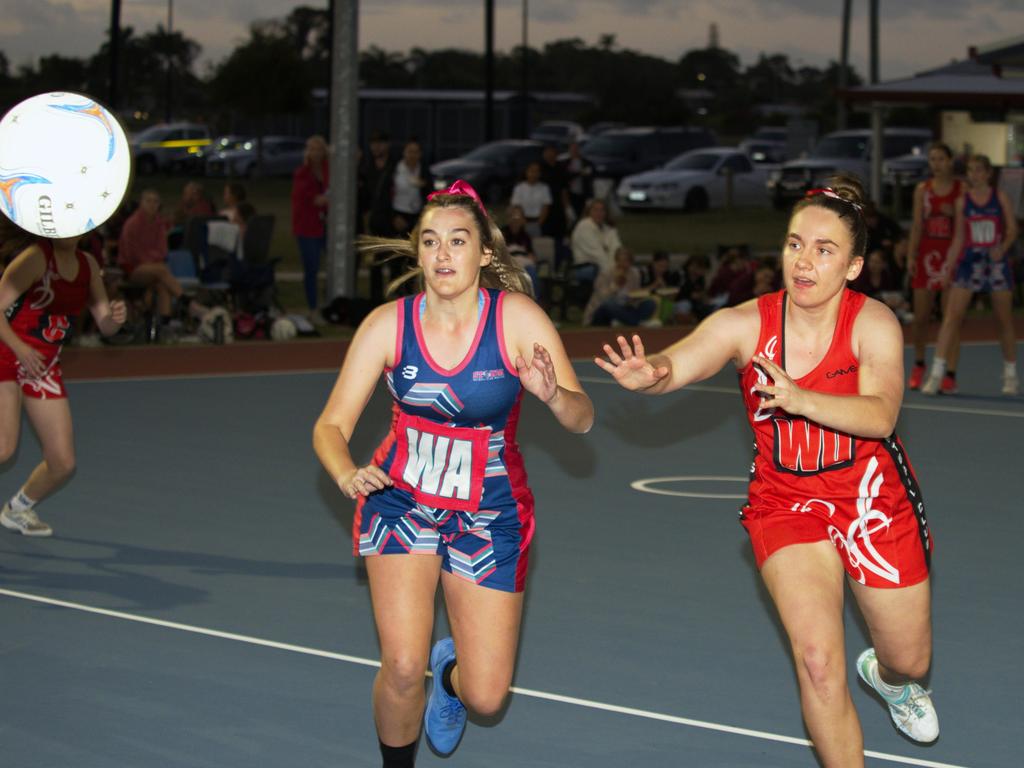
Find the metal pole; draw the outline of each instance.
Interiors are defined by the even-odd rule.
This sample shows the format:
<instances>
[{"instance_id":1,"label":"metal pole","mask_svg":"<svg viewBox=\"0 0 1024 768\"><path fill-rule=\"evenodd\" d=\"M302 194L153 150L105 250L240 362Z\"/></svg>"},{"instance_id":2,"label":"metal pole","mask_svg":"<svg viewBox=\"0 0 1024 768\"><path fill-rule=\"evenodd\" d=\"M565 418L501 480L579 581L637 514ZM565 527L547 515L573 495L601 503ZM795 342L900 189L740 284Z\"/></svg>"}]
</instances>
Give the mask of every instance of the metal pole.
<instances>
[{"instance_id":1,"label":"metal pole","mask_svg":"<svg viewBox=\"0 0 1024 768\"><path fill-rule=\"evenodd\" d=\"M852 0L844 0L843 4L840 49L840 63L837 86L839 91L845 90L848 82L849 47L851 10ZM841 94L837 100L837 129L841 130L847 128L847 110L845 101Z\"/></svg>"},{"instance_id":2,"label":"metal pole","mask_svg":"<svg viewBox=\"0 0 1024 768\"><path fill-rule=\"evenodd\" d=\"M173 78L172 51L172 41L171 37L173 30L173 0L168 0L167 17L166 56L167 54L166 67L165 117L165 122L171 122L173 113L172 104L172 82Z\"/></svg>"},{"instance_id":3,"label":"metal pole","mask_svg":"<svg viewBox=\"0 0 1024 768\"><path fill-rule=\"evenodd\" d=\"M327 234L328 238L326 253L327 289L328 300L341 296L351 297L355 295L355 271L350 267L354 262L355 209L358 138L357 134L358 118L358 0L336 0L333 4L332 31L331 112L330 198Z\"/></svg>"},{"instance_id":4,"label":"metal pole","mask_svg":"<svg viewBox=\"0 0 1024 768\"><path fill-rule=\"evenodd\" d=\"M522 79L521 90L522 112L522 138L528 138L530 130L529 105L528 49L528 0L523 0L522 7Z\"/></svg>"},{"instance_id":5,"label":"metal pole","mask_svg":"<svg viewBox=\"0 0 1024 768\"><path fill-rule=\"evenodd\" d=\"M121 41L120 28L121 0L111 0L110 35L108 51L109 61L107 106L112 110L116 110L119 104L119 87L120 49Z\"/></svg>"},{"instance_id":6,"label":"metal pole","mask_svg":"<svg viewBox=\"0 0 1024 768\"><path fill-rule=\"evenodd\" d=\"M872 199L877 205L881 206L882 177L882 166L884 150L883 110L882 104L873 103L871 116L872 140L870 193ZM869 5L870 70L870 80L872 85L879 83L879 0L870 0Z\"/></svg>"},{"instance_id":7,"label":"metal pole","mask_svg":"<svg viewBox=\"0 0 1024 768\"><path fill-rule=\"evenodd\" d=\"M495 5L494 0L485 0L485 80L484 135L485 140L489 142L494 139L494 95L495 77L494 36L495 26L494 17Z\"/></svg>"},{"instance_id":8,"label":"metal pole","mask_svg":"<svg viewBox=\"0 0 1024 768\"><path fill-rule=\"evenodd\" d=\"M877 84L879 81L879 0L870 0L869 7L869 26L870 48L870 84Z\"/></svg>"}]
</instances>

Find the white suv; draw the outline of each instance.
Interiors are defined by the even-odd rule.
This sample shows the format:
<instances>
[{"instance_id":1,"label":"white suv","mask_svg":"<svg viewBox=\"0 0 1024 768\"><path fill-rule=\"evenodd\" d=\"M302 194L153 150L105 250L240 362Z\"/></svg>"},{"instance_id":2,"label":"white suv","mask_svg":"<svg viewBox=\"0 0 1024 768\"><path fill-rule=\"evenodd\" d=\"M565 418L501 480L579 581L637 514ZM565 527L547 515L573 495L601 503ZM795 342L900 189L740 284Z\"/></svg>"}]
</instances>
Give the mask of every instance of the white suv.
<instances>
[{"instance_id":1,"label":"white suv","mask_svg":"<svg viewBox=\"0 0 1024 768\"><path fill-rule=\"evenodd\" d=\"M855 173L865 186L866 190L870 188L872 131L864 129L839 131L827 134L819 141L809 156L784 163L780 169L772 173L767 184L774 205L780 209L786 207L804 195L810 189L824 186L830 177L839 172ZM931 130L916 128L885 128L883 135L883 154L885 159L916 153L924 152L932 137Z\"/></svg>"},{"instance_id":2,"label":"white suv","mask_svg":"<svg viewBox=\"0 0 1024 768\"><path fill-rule=\"evenodd\" d=\"M180 171L201 169L201 150L211 144L210 133L205 126L189 123L173 123L152 126L133 136L130 142L137 173L147 175L160 171Z\"/></svg>"}]
</instances>

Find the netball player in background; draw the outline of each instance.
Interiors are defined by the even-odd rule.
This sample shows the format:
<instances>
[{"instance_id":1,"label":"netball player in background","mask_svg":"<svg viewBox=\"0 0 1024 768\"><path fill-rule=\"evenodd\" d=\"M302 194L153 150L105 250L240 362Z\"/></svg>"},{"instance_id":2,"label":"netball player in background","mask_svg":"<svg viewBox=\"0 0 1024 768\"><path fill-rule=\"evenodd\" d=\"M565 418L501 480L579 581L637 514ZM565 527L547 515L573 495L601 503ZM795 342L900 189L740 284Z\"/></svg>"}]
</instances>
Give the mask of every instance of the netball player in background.
<instances>
[{"instance_id":1,"label":"netball player in background","mask_svg":"<svg viewBox=\"0 0 1024 768\"><path fill-rule=\"evenodd\" d=\"M1018 395L1019 379L1016 366L1016 338L1012 312L1013 274L1007 255L1017 238L1018 228L1011 203L1004 192L992 186L992 165L987 155L973 155L967 162L967 190L957 203L954 236L947 254L946 277L951 281L948 299L928 379L921 386L922 394L933 395L940 391L955 341L967 310L975 293L989 293L992 309L1000 328L1000 340L1003 358L1002 395Z\"/></svg>"},{"instance_id":2,"label":"netball player in background","mask_svg":"<svg viewBox=\"0 0 1024 768\"><path fill-rule=\"evenodd\" d=\"M625 388L650 394L669 392L712 376L731 361L739 372L743 399L756 442L748 501L739 516L750 537L756 561L789 638L797 676L804 719L822 763L829 767L864 766L863 737L847 684L843 618L844 580L849 583L874 643L857 660L858 673L885 701L898 728L912 739L926 743L938 738L938 721L928 694L913 680L927 674L931 652L929 561L931 543L919 487L895 430L903 392L903 338L899 322L885 305L846 288L862 269L867 241L860 184L848 177L838 177L830 188L813 190L794 207L782 253L784 289L708 316L689 337L648 358L639 336L603 347L607 357L595 361Z\"/></svg>"},{"instance_id":3,"label":"netball player in background","mask_svg":"<svg viewBox=\"0 0 1024 768\"><path fill-rule=\"evenodd\" d=\"M914 191L912 223L908 248L913 304L912 338L914 349L914 363L907 385L910 390L920 389L925 373L925 346L936 294L943 292L943 300L949 297L946 288L946 258L954 233L956 204L963 191L963 182L954 176L953 152L945 143L935 142L929 147L928 156L931 178L918 183ZM958 330L952 336L945 375L941 382L940 392L951 395L956 392L955 370L959 354L959 335Z\"/></svg>"},{"instance_id":4,"label":"netball player in background","mask_svg":"<svg viewBox=\"0 0 1024 768\"><path fill-rule=\"evenodd\" d=\"M588 431L593 421L593 405L581 388L550 318L527 296L528 279L510 258L499 230L470 186L458 181L444 193L431 196L408 240L370 239L363 247L373 254L391 252L408 256L415 266L405 279L420 278L424 292L377 307L361 324L349 348L334 389L314 429L314 447L325 468L347 496L357 500L353 548L366 559L373 609L381 646L381 668L373 684L373 710L385 767L413 766L421 719L432 748L449 755L459 743L466 721L466 708L490 716L501 709L513 677L530 541L534 530L533 500L515 437L523 389L545 403L563 427L577 433ZM349 451L350 440L365 406L382 373L394 399L391 430L368 464L359 464ZM440 581L453 634L430 649L436 588ZM425 702L424 676L429 659L434 679L430 698Z\"/></svg>"},{"instance_id":5,"label":"netball player in background","mask_svg":"<svg viewBox=\"0 0 1024 768\"><path fill-rule=\"evenodd\" d=\"M93 257L76 248L78 239L34 239L4 220L0 230L0 264L13 257L0 278L0 465L12 456L18 443L22 406L39 438L44 458L17 493L0 509L0 522L5 528L31 536L50 536L53 529L39 518L34 506L68 480L75 467L72 421L58 355L70 335L78 315L88 306L101 333L108 336L117 332L126 318L125 304L120 301L108 302L100 268Z\"/></svg>"}]
</instances>

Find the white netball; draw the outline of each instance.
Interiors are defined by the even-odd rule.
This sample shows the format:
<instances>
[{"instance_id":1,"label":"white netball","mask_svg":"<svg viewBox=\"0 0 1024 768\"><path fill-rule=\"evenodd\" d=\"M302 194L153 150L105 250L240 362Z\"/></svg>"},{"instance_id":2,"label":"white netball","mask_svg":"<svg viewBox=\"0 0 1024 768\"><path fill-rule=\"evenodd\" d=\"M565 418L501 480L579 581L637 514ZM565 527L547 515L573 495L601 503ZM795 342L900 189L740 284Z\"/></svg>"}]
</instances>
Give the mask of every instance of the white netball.
<instances>
[{"instance_id":1,"label":"white netball","mask_svg":"<svg viewBox=\"0 0 1024 768\"><path fill-rule=\"evenodd\" d=\"M68 238L84 234L106 221L119 208L129 184L131 173L130 149L124 130L113 114L89 96L66 92L42 94L29 98L12 107L0 121L0 210L13 222L30 233L51 238Z\"/></svg>"}]
</instances>

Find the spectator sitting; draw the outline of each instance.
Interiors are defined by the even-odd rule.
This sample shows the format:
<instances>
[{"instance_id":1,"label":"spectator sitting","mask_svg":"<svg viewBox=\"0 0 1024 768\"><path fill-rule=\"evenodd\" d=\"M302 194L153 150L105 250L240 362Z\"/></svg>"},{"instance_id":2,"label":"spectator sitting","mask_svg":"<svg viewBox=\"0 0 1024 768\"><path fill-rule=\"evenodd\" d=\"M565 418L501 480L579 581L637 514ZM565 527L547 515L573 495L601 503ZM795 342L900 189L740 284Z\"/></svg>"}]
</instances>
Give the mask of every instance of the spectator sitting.
<instances>
[{"instance_id":1,"label":"spectator sitting","mask_svg":"<svg viewBox=\"0 0 1024 768\"><path fill-rule=\"evenodd\" d=\"M731 246L722 249L718 266L711 280L707 290L709 304L714 310L727 305L730 288L737 279L751 270L745 246Z\"/></svg>"},{"instance_id":2,"label":"spectator sitting","mask_svg":"<svg viewBox=\"0 0 1024 768\"><path fill-rule=\"evenodd\" d=\"M546 183L541 180L541 163L533 162L527 166L524 179L515 185L511 199L511 204L518 205L522 208L527 223L526 228L531 237L538 237L542 235L542 229L550 213L553 200L550 189Z\"/></svg>"},{"instance_id":3,"label":"spectator sitting","mask_svg":"<svg viewBox=\"0 0 1024 768\"><path fill-rule=\"evenodd\" d=\"M573 264L577 267L588 264L593 266L588 274L577 268L577 273L580 279L586 282L593 282L598 274L610 272L613 266L615 254L622 245L618 232L608 214L607 205L603 200L594 198L588 201L584 209L584 215L574 229L571 238Z\"/></svg>"},{"instance_id":4,"label":"spectator sitting","mask_svg":"<svg viewBox=\"0 0 1024 768\"><path fill-rule=\"evenodd\" d=\"M168 224L159 213L161 203L159 193L153 189L147 189L142 192L140 205L127 219L121 228L118 250L118 266L123 270L126 280L131 284L154 289L157 309L162 322L166 322L171 316L172 301L181 298L183 290L180 284L171 272L166 262L168 250L167 243Z\"/></svg>"},{"instance_id":5,"label":"spectator sitting","mask_svg":"<svg viewBox=\"0 0 1024 768\"><path fill-rule=\"evenodd\" d=\"M225 184L223 192L223 208L219 211L219 215L226 217L228 221L237 224L241 223L238 212L238 206L247 201L247 195L245 187L239 182L232 181Z\"/></svg>"},{"instance_id":6,"label":"spectator sitting","mask_svg":"<svg viewBox=\"0 0 1024 768\"><path fill-rule=\"evenodd\" d=\"M706 286L706 277L710 267L708 256L701 254L695 254L689 257L685 265L682 282L676 296L674 311L675 315L674 320L678 323L693 323L701 320L713 311L713 307L708 304Z\"/></svg>"},{"instance_id":7,"label":"spectator sitting","mask_svg":"<svg viewBox=\"0 0 1024 768\"><path fill-rule=\"evenodd\" d=\"M181 198L175 210L173 222L178 226L183 226L188 219L196 216L205 217L213 216L215 212L213 204L208 198L202 185L196 181L189 181L184 185Z\"/></svg>"},{"instance_id":8,"label":"spectator sitting","mask_svg":"<svg viewBox=\"0 0 1024 768\"><path fill-rule=\"evenodd\" d=\"M538 276L537 259L533 249L532 239L525 228L526 222L521 206L516 205L510 205L506 210L506 224L501 228L509 253L519 266L525 270L533 282L535 295L539 286Z\"/></svg>"},{"instance_id":9,"label":"spectator sitting","mask_svg":"<svg viewBox=\"0 0 1024 768\"><path fill-rule=\"evenodd\" d=\"M778 269L774 258L761 260L741 274L730 284L726 306L735 306L751 299L779 289L781 285L781 273Z\"/></svg>"},{"instance_id":10,"label":"spectator sitting","mask_svg":"<svg viewBox=\"0 0 1024 768\"><path fill-rule=\"evenodd\" d=\"M681 280L679 273L671 268L669 254L664 251L658 251L653 254L651 262L643 272L643 289L649 292L658 304L658 311L657 315L662 322L668 322L672 320L675 314L674 308L676 297Z\"/></svg>"},{"instance_id":11,"label":"spectator sitting","mask_svg":"<svg viewBox=\"0 0 1024 768\"><path fill-rule=\"evenodd\" d=\"M623 246L616 251L613 269L598 274L591 297L584 312L583 320L586 325L609 325L618 324L632 326L657 326L662 325L656 316L658 305L648 292L641 290L641 272L633 265L633 253Z\"/></svg>"},{"instance_id":12,"label":"spectator sitting","mask_svg":"<svg viewBox=\"0 0 1024 768\"><path fill-rule=\"evenodd\" d=\"M883 302L893 310L902 321L907 322L909 318L909 305L902 291L902 284L900 279L891 267L889 261L881 250L876 250L869 253L866 263L859 276L849 284L850 288Z\"/></svg>"}]
</instances>

